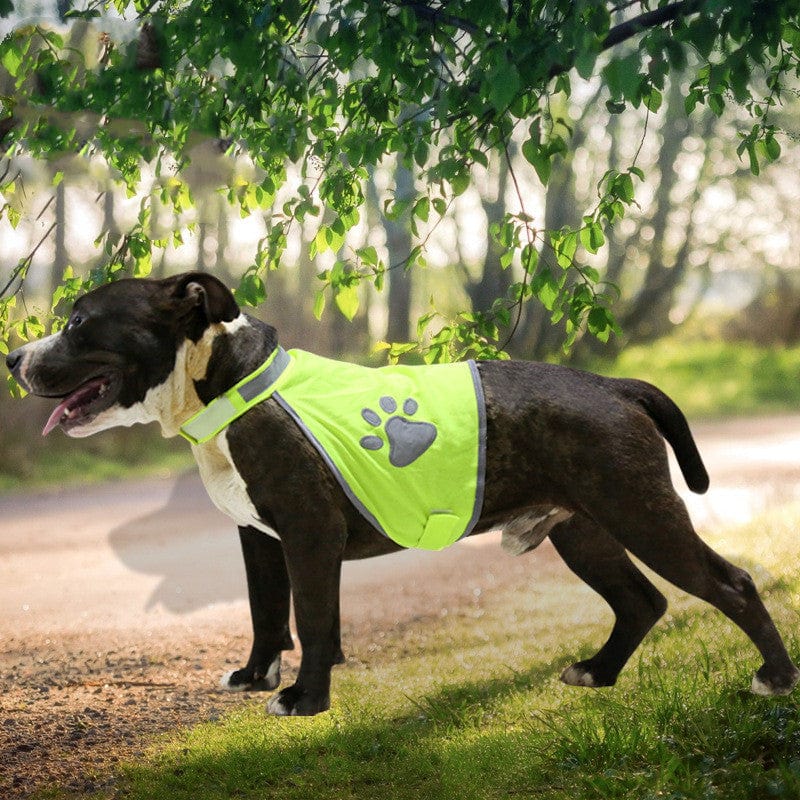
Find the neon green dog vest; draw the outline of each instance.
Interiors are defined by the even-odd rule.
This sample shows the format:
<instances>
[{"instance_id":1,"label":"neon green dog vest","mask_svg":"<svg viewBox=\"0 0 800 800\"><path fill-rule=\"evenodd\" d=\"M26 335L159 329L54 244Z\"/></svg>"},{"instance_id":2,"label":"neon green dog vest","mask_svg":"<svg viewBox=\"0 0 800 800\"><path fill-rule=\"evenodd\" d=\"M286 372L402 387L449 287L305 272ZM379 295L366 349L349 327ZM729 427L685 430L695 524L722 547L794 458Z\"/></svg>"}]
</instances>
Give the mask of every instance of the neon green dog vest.
<instances>
[{"instance_id":1,"label":"neon green dog vest","mask_svg":"<svg viewBox=\"0 0 800 800\"><path fill-rule=\"evenodd\" d=\"M304 351L276 349L262 366L185 423L180 433L195 445L207 441L256 404L272 396L296 422L313 446L317 449L356 508L378 530L402 546L436 550L444 548L471 532L479 516L483 500L486 430L483 391L475 362L430 366L369 368L327 359Z\"/></svg>"}]
</instances>

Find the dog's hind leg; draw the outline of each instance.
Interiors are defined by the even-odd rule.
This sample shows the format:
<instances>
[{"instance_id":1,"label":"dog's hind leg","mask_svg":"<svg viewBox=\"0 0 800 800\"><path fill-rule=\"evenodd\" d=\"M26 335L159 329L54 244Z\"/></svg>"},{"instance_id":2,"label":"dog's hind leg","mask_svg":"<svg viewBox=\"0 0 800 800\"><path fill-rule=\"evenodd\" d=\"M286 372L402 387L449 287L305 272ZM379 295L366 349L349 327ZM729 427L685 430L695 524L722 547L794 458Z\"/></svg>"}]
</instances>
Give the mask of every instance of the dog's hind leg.
<instances>
[{"instance_id":1,"label":"dog's hind leg","mask_svg":"<svg viewBox=\"0 0 800 800\"><path fill-rule=\"evenodd\" d=\"M280 683L281 651L294 648L289 628L290 596L289 580L281 543L272 537L252 527L240 527L239 531L246 572L253 632L253 645L249 659L244 667L224 675L221 682L223 688L236 691L243 690L274 690Z\"/></svg>"},{"instance_id":2,"label":"dog's hind leg","mask_svg":"<svg viewBox=\"0 0 800 800\"><path fill-rule=\"evenodd\" d=\"M556 526L550 533L550 538L558 553L573 572L603 597L615 614L615 622L610 636L604 645L592 658L573 664L562 673L561 680L570 685L597 687L613 685L623 667L644 637L665 611L667 604L665 598L633 563L622 546L603 529L586 517L576 513L571 519Z\"/></svg>"},{"instance_id":3,"label":"dog's hind leg","mask_svg":"<svg viewBox=\"0 0 800 800\"><path fill-rule=\"evenodd\" d=\"M695 532L683 503L666 478L639 474L637 484L620 487L629 500L624 509L610 504L596 510L598 519L636 557L675 586L708 602L724 613L747 634L762 655L764 662L753 679L752 690L757 694L774 695L789 693L800 678L800 673L791 660L779 634L748 573L728 562L704 543Z\"/></svg>"}]
</instances>

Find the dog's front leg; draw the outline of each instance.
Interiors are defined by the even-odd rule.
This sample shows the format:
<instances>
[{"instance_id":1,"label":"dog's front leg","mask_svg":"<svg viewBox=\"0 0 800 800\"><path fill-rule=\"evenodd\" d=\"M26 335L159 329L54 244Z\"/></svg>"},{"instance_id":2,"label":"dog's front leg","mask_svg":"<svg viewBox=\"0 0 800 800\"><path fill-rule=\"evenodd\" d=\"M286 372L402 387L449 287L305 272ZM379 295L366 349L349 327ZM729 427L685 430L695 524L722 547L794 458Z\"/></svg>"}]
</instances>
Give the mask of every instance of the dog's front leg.
<instances>
[{"instance_id":1,"label":"dog's front leg","mask_svg":"<svg viewBox=\"0 0 800 800\"><path fill-rule=\"evenodd\" d=\"M250 656L245 667L223 675L221 686L230 690L274 690L280 683L281 653L294 647L289 628L290 596L290 585L281 543L274 538L252 527L240 527L239 531L246 572L251 616L253 628L253 643Z\"/></svg>"},{"instance_id":2,"label":"dog's front leg","mask_svg":"<svg viewBox=\"0 0 800 800\"><path fill-rule=\"evenodd\" d=\"M302 649L302 659L296 683L276 694L268 703L268 712L282 716L309 716L330 708L330 678L332 666L342 661L340 642L339 595L342 557L344 546L344 530L339 536L327 526L323 531L312 535L281 532L286 562L291 582L297 630Z\"/></svg>"}]
</instances>

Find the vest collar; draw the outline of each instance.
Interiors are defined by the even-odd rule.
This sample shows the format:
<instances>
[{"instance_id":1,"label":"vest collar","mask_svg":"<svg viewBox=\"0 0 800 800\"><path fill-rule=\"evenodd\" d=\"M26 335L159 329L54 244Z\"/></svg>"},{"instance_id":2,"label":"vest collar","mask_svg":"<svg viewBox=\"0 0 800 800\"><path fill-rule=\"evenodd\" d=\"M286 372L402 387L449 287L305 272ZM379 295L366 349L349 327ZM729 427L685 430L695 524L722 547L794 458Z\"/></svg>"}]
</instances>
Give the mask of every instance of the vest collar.
<instances>
[{"instance_id":1,"label":"vest collar","mask_svg":"<svg viewBox=\"0 0 800 800\"><path fill-rule=\"evenodd\" d=\"M275 388L275 383L291 362L291 357L282 347L277 346L264 363L229 390L214 399L205 407L181 426L179 433L192 444L200 444L208 441L254 406L271 396Z\"/></svg>"}]
</instances>

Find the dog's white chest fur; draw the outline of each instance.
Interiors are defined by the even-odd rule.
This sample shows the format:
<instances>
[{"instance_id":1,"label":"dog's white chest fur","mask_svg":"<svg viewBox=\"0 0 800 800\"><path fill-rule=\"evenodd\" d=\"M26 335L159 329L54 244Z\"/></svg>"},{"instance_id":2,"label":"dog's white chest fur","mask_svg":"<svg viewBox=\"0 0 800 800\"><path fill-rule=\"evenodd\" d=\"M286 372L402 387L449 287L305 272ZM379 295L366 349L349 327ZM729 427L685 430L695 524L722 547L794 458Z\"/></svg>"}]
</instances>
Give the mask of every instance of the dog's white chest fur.
<instances>
[{"instance_id":1,"label":"dog's white chest fur","mask_svg":"<svg viewBox=\"0 0 800 800\"><path fill-rule=\"evenodd\" d=\"M275 538L279 538L276 532L259 519L258 514L248 494L244 480L234 466L227 441L227 433L223 432L207 443L192 446L193 453L199 468L200 475L208 495L217 508L241 526L251 526Z\"/></svg>"}]
</instances>

